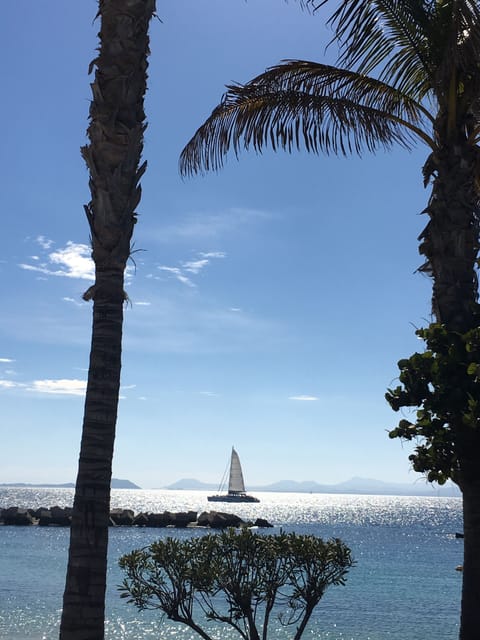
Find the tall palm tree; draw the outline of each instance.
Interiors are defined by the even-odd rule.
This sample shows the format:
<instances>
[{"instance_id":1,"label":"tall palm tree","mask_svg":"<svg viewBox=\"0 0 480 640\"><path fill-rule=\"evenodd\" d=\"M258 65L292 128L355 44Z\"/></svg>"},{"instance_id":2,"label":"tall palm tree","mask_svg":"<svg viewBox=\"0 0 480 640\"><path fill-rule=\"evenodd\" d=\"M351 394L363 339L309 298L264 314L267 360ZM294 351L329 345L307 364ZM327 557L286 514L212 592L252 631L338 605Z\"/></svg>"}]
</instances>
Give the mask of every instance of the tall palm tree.
<instances>
[{"instance_id":1,"label":"tall palm tree","mask_svg":"<svg viewBox=\"0 0 480 640\"><path fill-rule=\"evenodd\" d=\"M93 328L80 455L73 510L69 554L60 633L61 640L101 640L104 636L104 611L111 474L120 381L123 313L126 296L124 289L124 275L141 192L139 182L147 163L140 165L145 127L144 98L146 87L149 46L148 29L150 20L155 10L155 0L99 0L98 15L101 19L99 55L89 67L96 67L90 110L89 144L81 149L90 173L91 202L85 208L91 234L92 255L95 265L95 284L83 295L86 300L93 300Z\"/></svg>"},{"instance_id":2,"label":"tall palm tree","mask_svg":"<svg viewBox=\"0 0 480 640\"><path fill-rule=\"evenodd\" d=\"M338 67L300 60L288 60L271 68L244 85L228 86L222 101L198 130L182 152L180 166L183 175L220 169L230 149L237 155L244 149L252 148L258 152L269 146L290 151L303 145L308 151L341 154L357 153L400 145L408 148L418 142L425 144L429 153L423 169L424 182L433 186L425 212L429 220L420 238L419 250L426 260L419 269L431 276L433 282L432 309L436 320L450 331L464 334L480 324L476 268L479 248L480 122L480 10L476 0L339 0L329 21L335 31L333 41L339 45ZM460 638L464 640L477 639L480 627L480 425L475 423L467 434L458 414L448 428L453 434L457 468L452 476L462 489L464 506L465 550ZM329 0L305 1L304 4L323 6Z\"/></svg>"}]
</instances>

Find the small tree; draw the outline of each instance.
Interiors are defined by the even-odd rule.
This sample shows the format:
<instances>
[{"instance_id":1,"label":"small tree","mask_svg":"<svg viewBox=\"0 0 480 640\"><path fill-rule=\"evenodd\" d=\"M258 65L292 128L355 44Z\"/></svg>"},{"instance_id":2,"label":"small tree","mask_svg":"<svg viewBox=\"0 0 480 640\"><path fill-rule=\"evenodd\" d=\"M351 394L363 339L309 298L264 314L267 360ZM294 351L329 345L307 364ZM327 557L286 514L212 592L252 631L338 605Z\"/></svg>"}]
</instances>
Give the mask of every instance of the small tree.
<instances>
[{"instance_id":1,"label":"small tree","mask_svg":"<svg viewBox=\"0 0 480 640\"><path fill-rule=\"evenodd\" d=\"M480 480L479 471L480 447L480 319L477 315L476 326L466 332L454 331L439 323L432 323L426 328L415 331L425 344L426 349L398 362L400 385L387 391L386 398L395 411L410 409L411 413L401 419L397 427L389 432L391 438L399 438L416 443L415 451L409 456L415 471L424 473L429 481L443 484L450 479L460 487L463 495L464 544L462 606L460 639L465 640L478 638L480 561Z\"/></svg>"},{"instance_id":2,"label":"small tree","mask_svg":"<svg viewBox=\"0 0 480 640\"><path fill-rule=\"evenodd\" d=\"M245 640L267 640L270 620L274 610L283 626L295 626L293 640L300 639L315 608L330 585L344 585L347 572L353 564L350 549L339 539L325 540L312 536L281 533L277 535L264 536L245 529L238 533L233 530L216 535L211 534L182 541L172 538L156 542L144 549L134 551L120 558L120 566L128 574L120 588L122 595L141 609L159 609L171 620L185 624L206 640L212 640L209 630L198 622L198 614L203 614L206 620L227 623Z\"/></svg>"}]
</instances>

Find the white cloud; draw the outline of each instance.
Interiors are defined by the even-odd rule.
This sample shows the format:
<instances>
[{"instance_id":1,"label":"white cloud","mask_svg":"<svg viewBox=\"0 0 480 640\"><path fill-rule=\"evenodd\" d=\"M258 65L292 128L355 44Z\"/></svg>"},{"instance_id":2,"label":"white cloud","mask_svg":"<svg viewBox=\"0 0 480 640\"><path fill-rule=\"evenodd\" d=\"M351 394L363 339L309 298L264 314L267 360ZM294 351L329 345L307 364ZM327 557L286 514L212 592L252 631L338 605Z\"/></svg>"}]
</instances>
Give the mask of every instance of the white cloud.
<instances>
[{"instance_id":1,"label":"white cloud","mask_svg":"<svg viewBox=\"0 0 480 640\"><path fill-rule=\"evenodd\" d=\"M175 276L175 278L184 284L191 287L195 287L196 286L187 276L183 275L181 269L174 267L162 266L157 267L159 270L164 271L170 273Z\"/></svg>"},{"instance_id":2,"label":"white cloud","mask_svg":"<svg viewBox=\"0 0 480 640\"><path fill-rule=\"evenodd\" d=\"M151 306L151 303L147 301L138 301L133 303L135 304L133 305L140 306Z\"/></svg>"},{"instance_id":3,"label":"white cloud","mask_svg":"<svg viewBox=\"0 0 480 640\"><path fill-rule=\"evenodd\" d=\"M49 249L53 246L54 242L50 239L49 239L42 235L41 235L36 238L36 242L44 249L48 250Z\"/></svg>"},{"instance_id":4,"label":"white cloud","mask_svg":"<svg viewBox=\"0 0 480 640\"><path fill-rule=\"evenodd\" d=\"M193 260L186 261L181 263L181 267L171 267L163 265L158 267L160 270L171 273L178 280L187 286L194 287L196 286L189 276L185 275L185 271L190 274L197 275L211 262L211 258L222 258L226 257L226 252L215 251L217 252L199 253L200 258Z\"/></svg>"},{"instance_id":5,"label":"white cloud","mask_svg":"<svg viewBox=\"0 0 480 640\"><path fill-rule=\"evenodd\" d=\"M68 379L46 379L42 380L34 380L28 388L31 391L50 394L67 395L84 396L86 389L86 380Z\"/></svg>"},{"instance_id":6,"label":"white cloud","mask_svg":"<svg viewBox=\"0 0 480 640\"><path fill-rule=\"evenodd\" d=\"M89 245L68 241L64 247L46 254L42 259L38 256L31 256L30 259L36 264L22 263L18 265L22 269L39 273L49 276L57 276L91 281L95 281L95 266L91 256L91 248ZM44 249L48 250L54 242L47 240L42 236L36 239ZM126 284L128 284L135 270L133 266L127 266L125 272ZM38 239L42 239L42 244Z\"/></svg>"},{"instance_id":7,"label":"white cloud","mask_svg":"<svg viewBox=\"0 0 480 640\"><path fill-rule=\"evenodd\" d=\"M84 305L83 303L73 298L69 297L64 297L63 296L62 301L67 302L79 307L83 307Z\"/></svg>"},{"instance_id":8,"label":"white cloud","mask_svg":"<svg viewBox=\"0 0 480 640\"><path fill-rule=\"evenodd\" d=\"M200 391L199 394L202 395L210 397L218 397L218 394L215 393L210 391Z\"/></svg>"},{"instance_id":9,"label":"white cloud","mask_svg":"<svg viewBox=\"0 0 480 640\"><path fill-rule=\"evenodd\" d=\"M226 257L226 253L221 251L215 251L211 252L200 252L199 255L204 258L224 258Z\"/></svg>"},{"instance_id":10,"label":"white cloud","mask_svg":"<svg viewBox=\"0 0 480 640\"><path fill-rule=\"evenodd\" d=\"M314 396L306 395L300 395L298 396L292 396L288 398L289 400L300 401L316 401L320 398Z\"/></svg>"},{"instance_id":11,"label":"white cloud","mask_svg":"<svg viewBox=\"0 0 480 640\"><path fill-rule=\"evenodd\" d=\"M0 380L0 389L21 389L25 391L32 391L38 393L45 393L61 395L84 396L87 385L86 380L70 380L66 379L52 380L35 380L27 384L23 382L16 382L13 380Z\"/></svg>"},{"instance_id":12,"label":"white cloud","mask_svg":"<svg viewBox=\"0 0 480 640\"><path fill-rule=\"evenodd\" d=\"M94 281L94 264L91 258L91 248L87 245L68 241L65 247L49 253L47 257L47 262L43 262L35 265L23 263L19 265L22 269L38 272L48 275L59 276ZM48 249L51 246L45 240L41 247Z\"/></svg>"},{"instance_id":13,"label":"white cloud","mask_svg":"<svg viewBox=\"0 0 480 640\"><path fill-rule=\"evenodd\" d=\"M78 244L68 241L66 247L50 254L49 257L52 263L60 265L62 272L58 275L64 275L68 277L84 279L90 280L94 280L94 264L91 258L91 249L88 245L82 244Z\"/></svg>"},{"instance_id":14,"label":"white cloud","mask_svg":"<svg viewBox=\"0 0 480 640\"><path fill-rule=\"evenodd\" d=\"M4 380L0 379L0 388L6 389L17 388L25 387L25 385L20 383L15 382L10 380Z\"/></svg>"},{"instance_id":15,"label":"white cloud","mask_svg":"<svg viewBox=\"0 0 480 640\"><path fill-rule=\"evenodd\" d=\"M11 363L16 361L10 358L0 358L0 363Z\"/></svg>"},{"instance_id":16,"label":"white cloud","mask_svg":"<svg viewBox=\"0 0 480 640\"><path fill-rule=\"evenodd\" d=\"M200 260L184 262L183 265L184 270L192 273L197 274L209 263L209 259L198 259Z\"/></svg>"}]
</instances>

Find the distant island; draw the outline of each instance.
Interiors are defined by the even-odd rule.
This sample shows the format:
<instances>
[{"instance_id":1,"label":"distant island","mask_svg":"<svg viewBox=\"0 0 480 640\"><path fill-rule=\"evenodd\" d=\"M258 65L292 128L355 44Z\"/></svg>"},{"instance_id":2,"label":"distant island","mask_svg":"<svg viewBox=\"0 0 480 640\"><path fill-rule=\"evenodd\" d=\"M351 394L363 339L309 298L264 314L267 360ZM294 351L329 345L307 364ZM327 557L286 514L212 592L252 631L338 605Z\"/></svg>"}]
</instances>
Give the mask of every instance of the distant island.
<instances>
[{"instance_id":1,"label":"distant island","mask_svg":"<svg viewBox=\"0 0 480 640\"><path fill-rule=\"evenodd\" d=\"M249 486L248 491L281 492L321 493L363 494L372 495L394 495L417 496L461 496L460 490L451 482L443 486L434 485L421 479L412 484L390 483L377 480L355 477L346 481L332 485L320 484L314 481L303 481L283 480L264 486ZM195 479L186 478L162 488L172 490L193 490L218 491L218 485L202 482Z\"/></svg>"},{"instance_id":2,"label":"distant island","mask_svg":"<svg viewBox=\"0 0 480 640\"><path fill-rule=\"evenodd\" d=\"M283 480L264 486L249 486L248 491L275 492L316 493L341 494L386 495L457 497L461 495L457 486L450 482L443 486L431 484L420 478L415 483L390 483L372 479L354 477L346 481L331 485L318 483L314 481L303 481ZM184 478L172 484L159 488L167 490L181 490L218 491L218 485L210 483L205 483L193 478ZM20 483L0 483L0 488L75 488L75 483L52 484L48 483ZM129 480L112 478L111 489L141 489L141 487Z\"/></svg>"},{"instance_id":3,"label":"distant island","mask_svg":"<svg viewBox=\"0 0 480 640\"><path fill-rule=\"evenodd\" d=\"M75 488L75 483L52 484L44 483L35 484L33 483L0 483L0 487L35 488ZM128 480L112 478L111 483L111 489L140 489L142 488Z\"/></svg>"}]
</instances>

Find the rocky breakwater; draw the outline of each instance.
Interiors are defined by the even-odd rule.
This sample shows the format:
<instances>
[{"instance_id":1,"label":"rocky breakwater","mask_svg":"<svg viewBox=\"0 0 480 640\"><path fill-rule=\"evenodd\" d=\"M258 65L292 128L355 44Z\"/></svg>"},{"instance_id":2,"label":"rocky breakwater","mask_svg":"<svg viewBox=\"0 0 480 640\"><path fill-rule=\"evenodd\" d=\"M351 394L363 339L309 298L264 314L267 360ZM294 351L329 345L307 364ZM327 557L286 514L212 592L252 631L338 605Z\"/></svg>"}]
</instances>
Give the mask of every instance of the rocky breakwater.
<instances>
[{"instance_id":1,"label":"rocky breakwater","mask_svg":"<svg viewBox=\"0 0 480 640\"><path fill-rule=\"evenodd\" d=\"M215 529L246 527L260 527L264 528L273 526L266 519L258 518L254 521L246 521L236 515L217 511L203 512L199 514L194 511L152 513L148 512L135 514L131 509L115 509L110 512L110 526L130 526L160 528L167 528L205 527ZM69 526L71 521L72 507L57 507L30 509L13 506L0 510L0 525L13 526Z\"/></svg>"}]
</instances>

